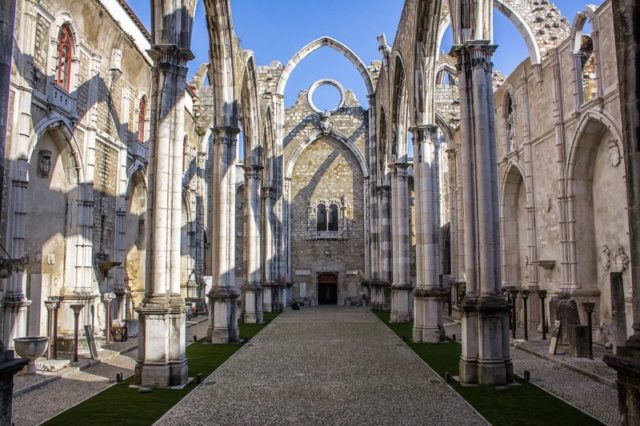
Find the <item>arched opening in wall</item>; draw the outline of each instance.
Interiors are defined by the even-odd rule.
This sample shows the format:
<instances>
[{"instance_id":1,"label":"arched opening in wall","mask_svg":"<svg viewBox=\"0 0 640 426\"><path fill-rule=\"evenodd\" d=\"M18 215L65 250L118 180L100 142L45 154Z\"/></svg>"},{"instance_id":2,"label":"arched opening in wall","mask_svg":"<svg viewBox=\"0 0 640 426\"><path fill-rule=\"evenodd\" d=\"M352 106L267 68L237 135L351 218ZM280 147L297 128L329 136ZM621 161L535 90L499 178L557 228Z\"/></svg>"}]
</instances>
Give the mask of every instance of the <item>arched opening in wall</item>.
<instances>
[{"instance_id":1,"label":"arched opening in wall","mask_svg":"<svg viewBox=\"0 0 640 426\"><path fill-rule=\"evenodd\" d=\"M516 142L516 114L514 100L510 90L506 90L503 106L503 117L505 140L505 151L507 154L517 149Z\"/></svg>"},{"instance_id":2,"label":"arched opening in wall","mask_svg":"<svg viewBox=\"0 0 640 426\"><path fill-rule=\"evenodd\" d=\"M137 141L141 143L146 143L146 134L147 108L148 108L146 95L143 95L139 102L138 109L137 134Z\"/></svg>"},{"instance_id":3,"label":"arched opening in wall","mask_svg":"<svg viewBox=\"0 0 640 426\"><path fill-rule=\"evenodd\" d=\"M503 287L526 288L529 283L528 235L527 228L526 191L523 175L517 166L511 164L504 179L502 193L500 210L501 234ZM517 307L518 319L523 320L523 304L519 298Z\"/></svg>"},{"instance_id":4,"label":"arched opening in wall","mask_svg":"<svg viewBox=\"0 0 640 426\"><path fill-rule=\"evenodd\" d=\"M329 273L322 273L317 276L317 283L318 305L336 305L338 301L338 278L337 274Z\"/></svg>"},{"instance_id":5,"label":"arched opening in wall","mask_svg":"<svg viewBox=\"0 0 640 426\"><path fill-rule=\"evenodd\" d=\"M625 174L619 139L609 131L608 125L590 116L582 121L576 134L569 163L573 165L569 170L570 217L573 216L575 227L574 234L576 238L577 283L582 290L599 296L593 296L592 301L596 302L595 320L596 328L600 330L596 338L603 343L609 342L615 345L624 341L631 332L631 313L625 300L631 292L628 262L629 244L628 233L627 206L624 179ZM610 280L610 272L623 272L624 288L617 288ZM585 319L586 315L581 311L581 318Z\"/></svg>"},{"instance_id":6,"label":"arched opening in wall","mask_svg":"<svg viewBox=\"0 0 640 426\"><path fill-rule=\"evenodd\" d=\"M63 24L60 28L57 41L57 54L56 75L55 84L63 89L67 92L70 92L71 84L71 69L73 56L74 40L70 26L67 24Z\"/></svg>"},{"instance_id":7,"label":"arched opening in wall","mask_svg":"<svg viewBox=\"0 0 640 426\"><path fill-rule=\"evenodd\" d=\"M245 161L246 150L245 141L245 136L244 132L241 127L241 129L238 136L238 141L236 149L236 154L238 163L244 163Z\"/></svg>"},{"instance_id":8,"label":"arched opening in wall","mask_svg":"<svg viewBox=\"0 0 640 426\"><path fill-rule=\"evenodd\" d=\"M388 147L387 120L384 109L381 109L379 115L379 128L377 150L378 185L384 184L384 179L388 172L387 145Z\"/></svg>"},{"instance_id":9,"label":"arched opening in wall","mask_svg":"<svg viewBox=\"0 0 640 426\"><path fill-rule=\"evenodd\" d=\"M411 131L407 131L406 137L407 143L407 159L412 161L414 158L413 134Z\"/></svg>"},{"instance_id":10,"label":"arched opening in wall","mask_svg":"<svg viewBox=\"0 0 640 426\"><path fill-rule=\"evenodd\" d=\"M128 294L123 303L119 317L125 319L130 319L134 317L134 310L141 302L144 296L146 268L145 264L146 252L145 230L146 226L145 220L147 205L147 195L145 177L143 169L139 169L132 174L129 181L126 198L127 206L127 212L123 221L125 256L125 284Z\"/></svg>"},{"instance_id":11,"label":"arched opening in wall","mask_svg":"<svg viewBox=\"0 0 640 426\"><path fill-rule=\"evenodd\" d=\"M368 104L368 91L361 74L345 56L331 47L323 46L314 51L304 58L296 67L288 79L284 94L286 108L290 108L297 103L305 104L307 99L301 95L315 82L324 79L333 79L341 83L345 90L345 105L356 103L366 108ZM336 91L332 87L325 85L316 90L313 97L313 101L320 110L332 110L334 106L338 104Z\"/></svg>"},{"instance_id":12,"label":"arched opening in wall","mask_svg":"<svg viewBox=\"0 0 640 426\"><path fill-rule=\"evenodd\" d=\"M68 245L73 244L67 231L68 216L74 196L73 192L77 190L77 175L74 162L70 155L67 137L63 131L56 129L47 131L41 135L29 161L29 181L26 189L23 219L26 233L24 237L24 250L30 261L24 271L26 278L26 298L32 301L28 316L27 335L47 336L47 317L43 302L52 296L63 295L65 283L76 278L66 276L69 269L65 267ZM17 274L9 279L18 279Z\"/></svg>"},{"instance_id":13,"label":"arched opening in wall","mask_svg":"<svg viewBox=\"0 0 640 426\"><path fill-rule=\"evenodd\" d=\"M391 147L391 152L388 159L392 162L406 162L408 157L407 120L407 100L406 77L403 61L398 54L395 58L395 71L393 87L393 109L392 120L393 130Z\"/></svg>"},{"instance_id":14,"label":"arched opening in wall","mask_svg":"<svg viewBox=\"0 0 640 426\"><path fill-rule=\"evenodd\" d=\"M575 19L572 31L575 60L577 92L579 96L578 102L579 106L583 104L591 101L599 96L599 86L600 72L596 48L598 41L596 37L597 32L593 32L593 23L594 15L591 8L587 8L586 10L578 14Z\"/></svg>"},{"instance_id":15,"label":"arched opening in wall","mask_svg":"<svg viewBox=\"0 0 640 426\"><path fill-rule=\"evenodd\" d=\"M327 210L325 205L320 203L317 207L316 212L317 219L316 230L319 232L323 232L327 230Z\"/></svg>"},{"instance_id":16,"label":"arched opening in wall","mask_svg":"<svg viewBox=\"0 0 640 426\"><path fill-rule=\"evenodd\" d=\"M333 203L329 206L328 217L328 221L327 230L337 232L339 228L339 209L337 204Z\"/></svg>"},{"instance_id":17,"label":"arched opening in wall","mask_svg":"<svg viewBox=\"0 0 640 426\"><path fill-rule=\"evenodd\" d=\"M180 271L180 280L181 296L185 299L196 297L197 286L196 281L195 258L195 221L192 212L192 204L188 192L184 190L183 195L181 222L181 239L180 256L181 260Z\"/></svg>"},{"instance_id":18,"label":"arched opening in wall","mask_svg":"<svg viewBox=\"0 0 640 426\"><path fill-rule=\"evenodd\" d=\"M436 85L440 87L447 87L456 86L457 88L458 83L455 69L452 65L448 65L443 66L437 71L436 76Z\"/></svg>"}]
</instances>

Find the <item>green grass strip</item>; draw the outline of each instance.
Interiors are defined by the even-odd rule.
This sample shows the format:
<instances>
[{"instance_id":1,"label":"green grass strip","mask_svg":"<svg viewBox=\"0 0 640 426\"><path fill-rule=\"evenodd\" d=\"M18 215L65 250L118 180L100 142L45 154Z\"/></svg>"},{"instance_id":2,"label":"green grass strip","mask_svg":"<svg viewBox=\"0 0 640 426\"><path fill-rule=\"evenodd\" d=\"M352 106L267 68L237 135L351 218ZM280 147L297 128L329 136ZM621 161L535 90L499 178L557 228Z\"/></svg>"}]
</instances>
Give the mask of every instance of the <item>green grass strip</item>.
<instances>
[{"instance_id":1,"label":"green grass strip","mask_svg":"<svg viewBox=\"0 0 640 426\"><path fill-rule=\"evenodd\" d=\"M149 425L153 423L196 387L195 380L182 390L155 389L149 393L140 393L135 389L129 387L134 381L133 375L123 383L112 386L44 423L46 425ZM194 377L201 373L204 378L208 376L238 350L242 347L242 344L225 344L215 345L205 344L202 340L189 345L186 349L190 377ZM278 313L265 313L265 322L261 324L239 324L240 336L245 342L254 336L276 317Z\"/></svg>"},{"instance_id":2,"label":"green grass strip","mask_svg":"<svg viewBox=\"0 0 640 426\"><path fill-rule=\"evenodd\" d=\"M507 390L498 390L493 386L463 386L458 383L450 383L453 388L493 425L570 425L602 425L599 421L526 381L516 378L520 386L509 386ZM412 342L412 324L389 324L389 312L375 312L379 319L405 341L408 346L442 377L447 371L452 377L459 374L459 361L461 354L461 345L451 341L437 344Z\"/></svg>"}]
</instances>

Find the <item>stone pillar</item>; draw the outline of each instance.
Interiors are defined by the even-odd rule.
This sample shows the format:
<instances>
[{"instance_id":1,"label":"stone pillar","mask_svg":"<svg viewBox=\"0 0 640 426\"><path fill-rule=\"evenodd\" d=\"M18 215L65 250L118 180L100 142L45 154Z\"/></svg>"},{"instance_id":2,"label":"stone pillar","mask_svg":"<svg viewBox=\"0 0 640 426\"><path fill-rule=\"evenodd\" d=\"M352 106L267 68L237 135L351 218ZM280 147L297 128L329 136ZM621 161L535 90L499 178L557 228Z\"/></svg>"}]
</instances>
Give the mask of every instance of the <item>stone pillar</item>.
<instances>
[{"instance_id":1,"label":"stone pillar","mask_svg":"<svg viewBox=\"0 0 640 426\"><path fill-rule=\"evenodd\" d=\"M412 286L410 280L409 264L410 258L409 201L407 163L395 163L391 185L393 209L391 215L393 224L391 232L393 247L393 280L391 288L391 310L390 323L405 323L410 322L410 305Z\"/></svg>"},{"instance_id":2,"label":"stone pillar","mask_svg":"<svg viewBox=\"0 0 640 426\"><path fill-rule=\"evenodd\" d=\"M242 315L244 323L262 323L263 319L261 277L262 279L261 262L261 199L262 165L247 165L245 169L245 195L246 199L245 206L246 215L245 222L245 282L242 288L243 311Z\"/></svg>"},{"instance_id":3,"label":"stone pillar","mask_svg":"<svg viewBox=\"0 0 640 426\"><path fill-rule=\"evenodd\" d=\"M450 284L456 283L462 278L458 276L459 269L458 262L458 228L457 230L458 212L456 198L456 184L457 180L456 157L455 149L450 148L446 150L448 165L449 180L448 191L449 198L448 198L450 214L450 245L451 275Z\"/></svg>"},{"instance_id":4,"label":"stone pillar","mask_svg":"<svg viewBox=\"0 0 640 426\"><path fill-rule=\"evenodd\" d=\"M236 311L236 303L238 296L235 280L235 218L236 192L235 188L236 180L236 148L238 140L239 131L238 127L223 126L214 128L214 138L212 176L211 191L216 202L211 211L212 247L212 272L214 279L214 284L208 296L210 301L209 305L212 311L209 316L208 339L211 343L223 344L237 342L239 338L239 334Z\"/></svg>"},{"instance_id":5,"label":"stone pillar","mask_svg":"<svg viewBox=\"0 0 640 426\"><path fill-rule=\"evenodd\" d=\"M0 424L5 425L12 425L12 414L13 384L13 376L20 371L23 367L27 365L27 360L21 359L15 359L13 350L4 350L1 340L0 342Z\"/></svg>"},{"instance_id":6,"label":"stone pillar","mask_svg":"<svg viewBox=\"0 0 640 426\"><path fill-rule=\"evenodd\" d=\"M263 219L263 274L262 297L262 308L263 312L273 312L273 299L272 294L275 283L275 251L274 228L274 211L276 199L276 193L274 188L269 186L265 186L262 191L264 212Z\"/></svg>"},{"instance_id":7,"label":"stone pillar","mask_svg":"<svg viewBox=\"0 0 640 426\"><path fill-rule=\"evenodd\" d=\"M183 302L180 292L180 248L182 188L182 151L187 62L193 57L189 50L179 48L175 45L156 45L152 47L151 53L154 60L154 77L151 104L151 141L148 205L147 215L149 219L146 286L144 299L137 309L140 321L138 358L136 368L136 383L142 386L155 387L181 386L187 383L188 373L186 354L186 321Z\"/></svg>"},{"instance_id":8,"label":"stone pillar","mask_svg":"<svg viewBox=\"0 0 640 426\"><path fill-rule=\"evenodd\" d=\"M414 292L414 315L413 338L414 342L438 342L443 339L444 331L442 323L442 291L439 280L439 246L438 242L439 230L438 203L438 174L436 149L437 143L437 126L419 126L412 129L414 150L414 175L416 231L416 288Z\"/></svg>"},{"instance_id":9,"label":"stone pillar","mask_svg":"<svg viewBox=\"0 0 640 426\"><path fill-rule=\"evenodd\" d=\"M492 90L492 58L495 48L486 41L473 41L453 47L457 62L460 85L461 123L461 166L464 207L465 272L467 287L463 302L462 335L462 353L460 361L460 383L505 384L511 377L511 366L509 349L508 318L509 306L502 294L500 271L499 205L494 108Z\"/></svg>"},{"instance_id":10,"label":"stone pillar","mask_svg":"<svg viewBox=\"0 0 640 426\"><path fill-rule=\"evenodd\" d=\"M619 85L621 104L628 204L632 293L633 334L623 346L618 347L617 355L605 355L604 361L617 371L618 401L623 425L640 425L640 419L640 209L640 148L637 143L640 138L640 83L638 77L638 65L640 61L640 4L635 0L614 0L612 3L613 9Z\"/></svg>"},{"instance_id":11,"label":"stone pillar","mask_svg":"<svg viewBox=\"0 0 640 426\"><path fill-rule=\"evenodd\" d=\"M391 282L391 260L392 256L391 223L391 190L389 186L383 185L378 187L379 198L380 200L379 207L380 243L380 278L378 282L378 301L380 309L386 310L390 310L390 302L388 295Z\"/></svg>"}]
</instances>

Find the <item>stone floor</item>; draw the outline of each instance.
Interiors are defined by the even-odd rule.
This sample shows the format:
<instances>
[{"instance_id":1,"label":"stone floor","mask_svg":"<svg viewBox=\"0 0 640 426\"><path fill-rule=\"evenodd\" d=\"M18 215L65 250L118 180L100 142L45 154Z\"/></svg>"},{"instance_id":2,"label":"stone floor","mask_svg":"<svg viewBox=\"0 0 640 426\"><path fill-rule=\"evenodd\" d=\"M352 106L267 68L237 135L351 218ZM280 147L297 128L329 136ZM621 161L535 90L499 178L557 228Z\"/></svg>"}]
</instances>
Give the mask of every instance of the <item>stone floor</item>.
<instances>
[{"instance_id":1,"label":"stone floor","mask_svg":"<svg viewBox=\"0 0 640 426\"><path fill-rule=\"evenodd\" d=\"M299 311L286 311L217 370L159 421L163 425L229 424L421 424L487 424L457 393L449 387L387 327L365 308L347 308L306 308Z\"/></svg>"}]
</instances>

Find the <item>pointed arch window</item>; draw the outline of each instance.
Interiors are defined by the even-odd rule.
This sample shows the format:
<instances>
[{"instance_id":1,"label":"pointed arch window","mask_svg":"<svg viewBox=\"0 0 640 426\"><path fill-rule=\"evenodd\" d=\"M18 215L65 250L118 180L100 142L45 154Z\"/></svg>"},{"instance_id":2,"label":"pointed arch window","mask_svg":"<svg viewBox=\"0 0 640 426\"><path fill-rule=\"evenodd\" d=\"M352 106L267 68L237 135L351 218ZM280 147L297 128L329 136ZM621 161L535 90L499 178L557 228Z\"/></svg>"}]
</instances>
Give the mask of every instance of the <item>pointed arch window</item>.
<instances>
[{"instance_id":1,"label":"pointed arch window","mask_svg":"<svg viewBox=\"0 0 640 426\"><path fill-rule=\"evenodd\" d=\"M339 229L339 209L337 205L335 204L331 204L329 208L329 215L328 226L327 230L330 231L338 231Z\"/></svg>"},{"instance_id":2,"label":"pointed arch window","mask_svg":"<svg viewBox=\"0 0 640 426\"><path fill-rule=\"evenodd\" d=\"M73 36L69 26L66 24L61 26L58 36L58 55L55 84L68 92L70 91L71 70L71 66L73 54Z\"/></svg>"},{"instance_id":3,"label":"pointed arch window","mask_svg":"<svg viewBox=\"0 0 640 426\"><path fill-rule=\"evenodd\" d=\"M147 100L146 96L143 96L140 101L139 105L138 120L138 131L137 138L139 142L144 143L145 141L145 130L146 118Z\"/></svg>"},{"instance_id":4,"label":"pointed arch window","mask_svg":"<svg viewBox=\"0 0 640 426\"><path fill-rule=\"evenodd\" d=\"M316 223L317 231L319 232L326 231L327 227L327 210L325 204L321 204L317 206L317 216Z\"/></svg>"},{"instance_id":5,"label":"pointed arch window","mask_svg":"<svg viewBox=\"0 0 640 426\"><path fill-rule=\"evenodd\" d=\"M509 153L515 149L515 140L516 118L514 105L513 100L511 93L507 92L504 107L505 130L506 138L506 152Z\"/></svg>"}]
</instances>

